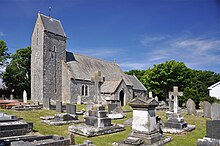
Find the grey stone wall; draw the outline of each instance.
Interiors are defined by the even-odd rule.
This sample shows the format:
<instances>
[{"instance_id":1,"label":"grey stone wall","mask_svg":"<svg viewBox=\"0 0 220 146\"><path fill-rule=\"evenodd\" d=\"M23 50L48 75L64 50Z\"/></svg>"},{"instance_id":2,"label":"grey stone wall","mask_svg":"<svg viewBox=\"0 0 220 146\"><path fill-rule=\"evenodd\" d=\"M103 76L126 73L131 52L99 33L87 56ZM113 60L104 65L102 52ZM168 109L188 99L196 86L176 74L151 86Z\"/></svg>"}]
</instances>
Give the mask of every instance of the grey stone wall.
<instances>
[{"instance_id":1,"label":"grey stone wall","mask_svg":"<svg viewBox=\"0 0 220 146\"><path fill-rule=\"evenodd\" d=\"M36 103L38 102L38 101L42 103L43 95L43 57L43 42L44 30L43 25L39 17L38 18L36 22L32 36L32 41L31 52L32 50L31 57L31 100Z\"/></svg>"},{"instance_id":2,"label":"grey stone wall","mask_svg":"<svg viewBox=\"0 0 220 146\"><path fill-rule=\"evenodd\" d=\"M62 102L66 103L70 103L71 102L71 98L70 85L70 81L71 77L69 76L68 71L67 65L65 61L62 61Z\"/></svg>"},{"instance_id":3,"label":"grey stone wall","mask_svg":"<svg viewBox=\"0 0 220 146\"><path fill-rule=\"evenodd\" d=\"M62 100L62 63L61 61L66 59L66 38L53 34L45 32L44 35L44 40L43 67L43 98L50 98L53 100Z\"/></svg>"},{"instance_id":4,"label":"grey stone wall","mask_svg":"<svg viewBox=\"0 0 220 146\"><path fill-rule=\"evenodd\" d=\"M95 87L94 83L89 81L75 80L71 80L70 84L71 98L71 102L76 103L77 101L77 97L79 94L82 98L82 102L84 103L89 101L93 101L95 94ZM82 96L82 87L83 85L87 85L88 87L88 96Z\"/></svg>"}]
</instances>

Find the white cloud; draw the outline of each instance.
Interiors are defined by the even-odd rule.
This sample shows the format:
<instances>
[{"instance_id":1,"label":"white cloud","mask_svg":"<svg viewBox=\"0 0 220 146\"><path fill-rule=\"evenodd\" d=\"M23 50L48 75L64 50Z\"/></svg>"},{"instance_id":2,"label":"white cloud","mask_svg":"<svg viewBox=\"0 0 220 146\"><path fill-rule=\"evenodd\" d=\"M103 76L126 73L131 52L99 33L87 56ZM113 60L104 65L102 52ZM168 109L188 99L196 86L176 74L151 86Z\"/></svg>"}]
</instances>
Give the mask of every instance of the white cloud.
<instances>
[{"instance_id":1,"label":"white cloud","mask_svg":"<svg viewBox=\"0 0 220 146\"><path fill-rule=\"evenodd\" d=\"M212 70L220 73L220 68L216 68L216 66L220 65L220 40L215 37L204 35L199 37L195 37L190 33L185 34L177 36L166 35L144 36L140 41L141 46L142 44L143 50L141 53L134 54L141 57L133 58L131 57L124 62L119 64L124 70L139 69L146 69L156 64L164 62L168 60L174 60L183 62L189 67L193 69Z\"/></svg>"}]
</instances>

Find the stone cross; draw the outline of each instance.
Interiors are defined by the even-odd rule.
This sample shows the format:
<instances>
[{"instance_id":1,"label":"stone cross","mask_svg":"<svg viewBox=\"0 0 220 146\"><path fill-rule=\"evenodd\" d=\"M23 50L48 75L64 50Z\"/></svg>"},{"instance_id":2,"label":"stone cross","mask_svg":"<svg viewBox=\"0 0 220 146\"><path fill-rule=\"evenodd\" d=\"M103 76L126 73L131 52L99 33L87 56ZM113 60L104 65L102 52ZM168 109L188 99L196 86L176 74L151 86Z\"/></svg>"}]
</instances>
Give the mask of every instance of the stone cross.
<instances>
[{"instance_id":1,"label":"stone cross","mask_svg":"<svg viewBox=\"0 0 220 146\"><path fill-rule=\"evenodd\" d=\"M95 81L95 103L101 104L102 103L101 100L102 100L101 97L101 86L103 82L103 78L101 76L101 71L96 71L94 75L91 79L94 83Z\"/></svg>"},{"instance_id":2,"label":"stone cross","mask_svg":"<svg viewBox=\"0 0 220 146\"><path fill-rule=\"evenodd\" d=\"M26 103L27 103L27 93L24 89L23 94L23 102Z\"/></svg>"},{"instance_id":3,"label":"stone cross","mask_svg":"<svg viewBox=\"0 0 220 146\"><path fill-rule=\"evenodd\" d=\"M150 90L149 94L149 98L153 98L153 94Z\"/></svg>"},{"instance_id":4,"label":"stone cross","mask_svg":"<svg viewBox=\"0 0 220 146\"><path fill-rule=\"evenodd\" d=\"M169 92L169 96L174 96L174 113L176 113L177 115L178 111L178 96L183 96L183 93L182 92L178 92L178 87L176 86L173 87L173 92Z\"/></svg>"}]
</instances>

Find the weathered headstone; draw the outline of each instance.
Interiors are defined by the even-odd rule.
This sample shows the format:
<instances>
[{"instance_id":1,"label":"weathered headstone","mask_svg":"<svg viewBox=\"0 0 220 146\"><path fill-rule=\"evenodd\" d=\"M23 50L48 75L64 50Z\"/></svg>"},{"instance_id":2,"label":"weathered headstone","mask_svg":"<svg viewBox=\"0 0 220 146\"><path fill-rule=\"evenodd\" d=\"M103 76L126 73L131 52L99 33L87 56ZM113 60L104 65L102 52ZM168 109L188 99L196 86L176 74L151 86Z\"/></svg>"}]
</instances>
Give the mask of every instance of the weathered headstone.
<instances>
[{"instance_id":1,"label":"weathered headstone","mask_svg":"<svg viewBox=\"0 0 220 146\"><path fill-rule=\"evenodd\" d=\"M112 114L113 110L119 105L115 103L110 103L112 104L108 104L108 113L111 114Z\"/></svg>"},{"instance_id":2,"label":"weathered headstone","mask_svg":"<svg viewBox=\"0 0 220 146\"><path fill-rule=\"evenodd\" d=\"M200 108L200 109L204 109L204 102L202 101L201 100L199 104Z\"/></svg>"},{"instance_id":3,"label":"weathered headstone","mask_svg":"<svg viewBox=\"0 0 220 146\"><path fill-rule=\"evenodd\" d=\"M204 110L203 108L204 113L204 117L209 118L211 118L211 104L209 102L205 101L204 102Z\"/></svg>"},{"instance_id":4,"label":"weathered headstone","mask_svg":"<svg viewBox=\"0 0 220 146\"><path fill-rule=\"evenodd\" d=\"M27 103L27 93L25 89L23 92L23 102L26 103Z\"/></svg>"},{"instance_id":5,"label":"weathered headstone","mask_svg":"<svg viewBox=\"0 0 220 146\"><path fill-rule=\"evenodd\" d=\"M79 94L77 97L77 104L82 104L82 98Z\"/></svg>"},{"instance_id":6,"label":"weathered headstone","mask_svg":"<svg viewBox=\"0 0 220 146\"><path fill-rule=\"evenodd\" d=\"M220 120L220 104L216 103L213 103L211 106L211 119L214 120Z\"/></svg>"},{"instance_id":7,"label":"weathered headstone","mask_svg":"<svg viewBox=\"0 0 220 146\"><path fill-rule=\"evenodd\" d=\"M60 113L62 113L63 112L62 107L62 102L58 100L56 102L56 111Z\"/></svg>"},{"instance_id":8,"label":"weathered headstone","mask_svg":"<svg viewBox=\"0 0 220 146\"><path fill-rule=\"evenodd\" d=\"M10 100L13 100L14 98L13 94L10 95Z\"/></svg>"},{"instance_id":9,"label":"weathered headstone","mask_svg":"<svg viewBox=\"0 0 220 146\"><path fill-rule=\"evenodd\" d=\"M132 131L132 133L124 140L118 143L114 143L115 146L122 146L127 145L131 146L136 145L161 145L165 144L165 141L163 138L162 134L160 132L160 128L157 124L156 122L155 111L155 107L159 105L159 104L155 99L151 98L147 100L147 101L140 98L135 98L128 104L132 107L133 111ZM171 140L171 138L169 138L166 142L172 141Z\"/></svg>"},{"instance_id":10,"label":"weathered headstone","mask_svg":"<svg viewBox=\"0 0 220 146\"><path fill-rule=\"evenodd\" d=\"M76 114L76 105L68 103L66 105L66 113L72 114Z\"/></svg>"},{"instance_id":11,"label":"weathered headstone","mask_svg":"<svg viewBox=\"0 0 220 146\"><path fill-rule=\"evenodd\" d=\"M153 94L150 90L149 94L149 98L153 98Z\"/></svg>"},{"instance_id":12,"label":"weathered headstone","mask_svg":"<svg viewBox=\"0 0 220 146\"><path fill-rule=\"evenodd\" d=\"M50 110L51 107L50 102L50 98L43 98L43 108L49 110Z\"/></svg>"},{"instance_id":13,"label":"weathered headstone","mask_svg":"<svg viewBox=\"0 0 220 146\"><path fill-rule=\"evenodd\" d=\"M196 109L195 105L196 106L195 102L191 99L189 98L186 103L187 110L187 114L191 115L195 115L196 117L197 114Z\"/></svg>"},{"instance_id":14,"label":"weathered headstone","mask_svg":"<svg viewBox=\"0 0 220 146\"><path fill-rule=\"evenodd\" d=\"M169 92L169 97L168 102L169 108L169 112L173 112L174 106L174 100L172 94L171 96L171 92Z\"/></svg>"},{"instance_id":15,"label":"weathered headstone","mask_svg":"<svg viewBox=\"0 0 220 146\"><path fill-rule=\"evenodd\" d=\"M158 103L159 100L157 96L155 96L155 99Z\"/></svg>"}]
</instances>

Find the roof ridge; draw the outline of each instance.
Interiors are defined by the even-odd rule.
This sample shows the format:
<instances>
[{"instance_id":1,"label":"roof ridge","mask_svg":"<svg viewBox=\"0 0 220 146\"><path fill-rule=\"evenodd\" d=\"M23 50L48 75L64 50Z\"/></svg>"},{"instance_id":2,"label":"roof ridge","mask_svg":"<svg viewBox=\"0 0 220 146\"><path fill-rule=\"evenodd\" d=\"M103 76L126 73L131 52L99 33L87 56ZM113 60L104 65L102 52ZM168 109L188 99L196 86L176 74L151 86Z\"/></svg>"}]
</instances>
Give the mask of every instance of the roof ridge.
<instances>
[{"instance_id":1,"label":"roof ridge","mask_svg":"<svg viewBox=\"0 0 220 146\"><path fill-rule=\"evenodd\" d=\"M52 19L56 21L59 21L60 23L60 20L52 17L50 17L41 13L37 13L40 15L46 17L50 19Z\"/></svg>"},{"instance_id":2,"label":"roof ridge","mask_svg":"<svg viewBox=\"0 0 220 146\"><path fill-rule=\"evenodd\" d=\"M110 63L114 65L114 62L112 62L104 60L97 58L89 56L76 53L72 52L70 53L73 53L74 55L78 55L90 58L98 60L104 62ZM119 67L117 64L116 65Z\"/></svg>"}]
</instances>

